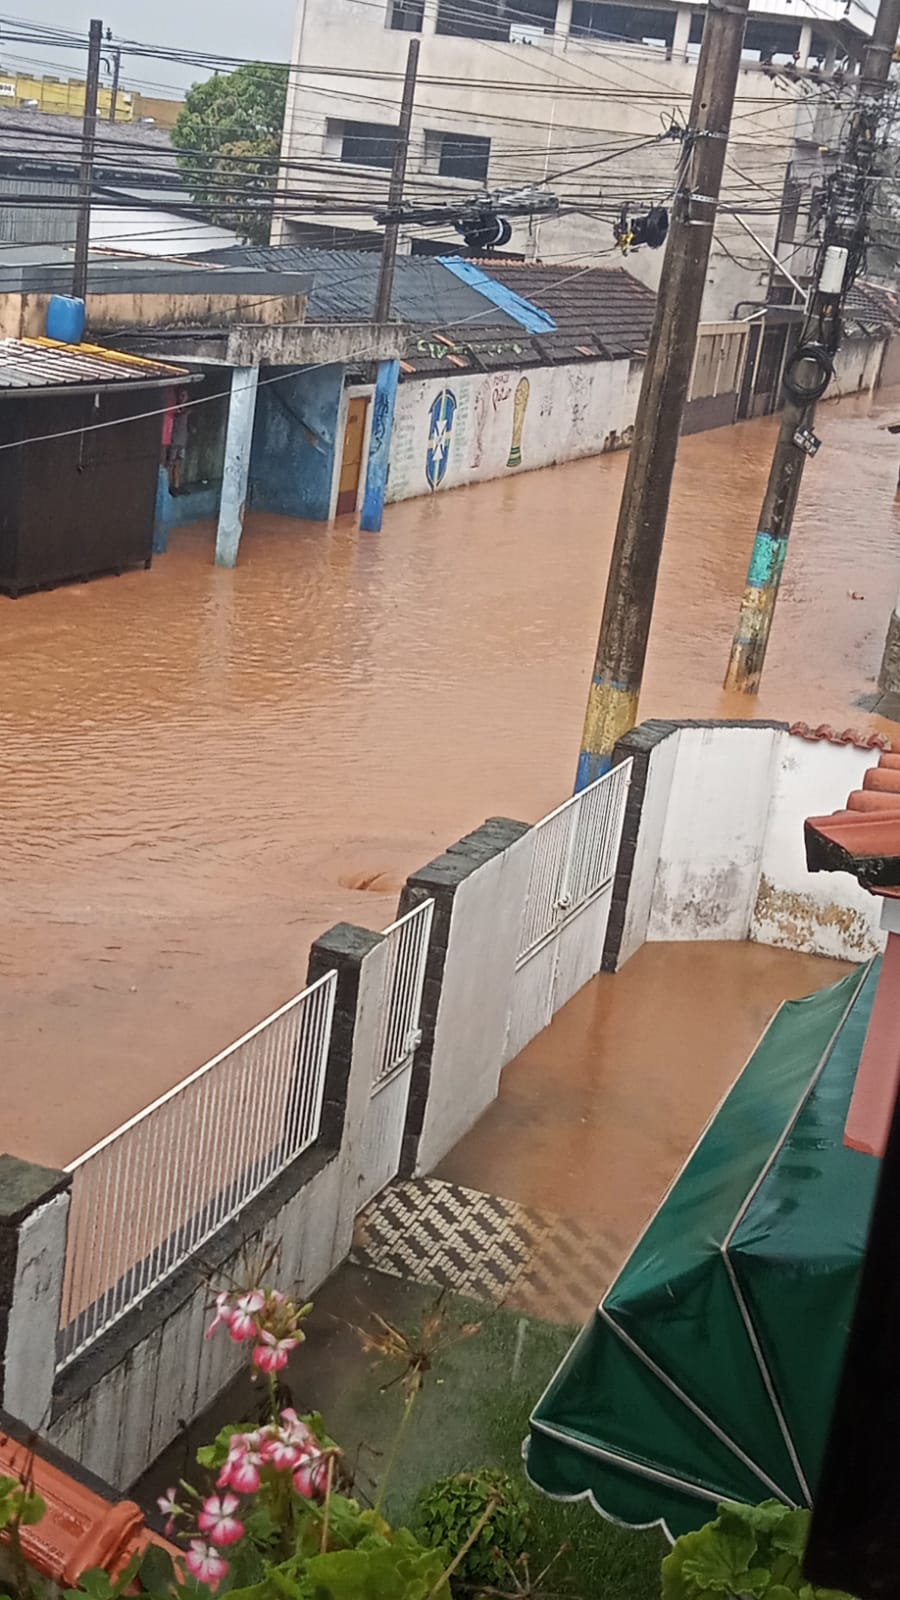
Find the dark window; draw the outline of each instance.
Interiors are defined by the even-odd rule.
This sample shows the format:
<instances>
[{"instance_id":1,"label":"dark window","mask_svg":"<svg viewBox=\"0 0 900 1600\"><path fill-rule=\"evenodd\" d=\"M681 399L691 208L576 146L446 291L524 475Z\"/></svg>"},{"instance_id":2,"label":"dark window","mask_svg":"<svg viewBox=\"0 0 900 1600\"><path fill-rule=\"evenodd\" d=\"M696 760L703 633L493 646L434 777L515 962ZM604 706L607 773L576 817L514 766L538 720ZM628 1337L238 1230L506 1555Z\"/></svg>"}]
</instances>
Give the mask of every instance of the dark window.
<instances>
[{"instance_id":1,"label":"dark window","mask_svg":"<svg viewBox=\"0 0 900 1600\"><path fill-rule=\"evenodd\" d=\"M499 40L508 40L520 30L535 28L552 33L556 17L557 0L438 0L436 31L440 34Z\"/></svg>"},{"instance_id":2,"label":"dark window","mask_svg":"<svg viewBox=\"0 0 900 1600\"><path fill-rule=\"evenodd\" d=\"M397 140L397 129L389 125L344 121L341 160L348 163L391 169L393 165L395 148Z\"/></svg>"},{"instance_id":3,"label":"dark window","mask_svg":"<svg viewBox=\"0 0 900 1600\"><path fill-rule=\"evenodd\" d=\"M775 59L790 60L799 49L800 26L768 19L751 19L746 26L743 44L743 54L758 54L761 62L770 61Z\"/></svg>"},{"instance_id":4,"label":"dark window","mask_svg":"<svg viewBox=\"0 0 900 1600\"><path fill-rule=\"evenodd\" d=\"M424 0L393 0L390 16L390 29L417 32L422 31L424 16Z\"/></svg>"},{"instance_id":5,"label":"dark window","mask_svg":"<svg viewBox=\"0 0 900 1600\"><path fill-rule=\"evenodd\" d=\"M491 139L484 137L454 133L442 135L438 170L440 175L483 183L487 180L491 146Z\"/></svg>"},{"instance_id":6,"label":"dark window","mask_svg":"<svg viewBox=\"0 0 900 1600\"><path fill-rule=\"evenodd\" d=\"M671 48L674 36L675 12L665 12L645 7L635 7L603 3L603 0L575 0L572 12L571 37L617 40L653 41Z\"/></svg>"}]
</instances>

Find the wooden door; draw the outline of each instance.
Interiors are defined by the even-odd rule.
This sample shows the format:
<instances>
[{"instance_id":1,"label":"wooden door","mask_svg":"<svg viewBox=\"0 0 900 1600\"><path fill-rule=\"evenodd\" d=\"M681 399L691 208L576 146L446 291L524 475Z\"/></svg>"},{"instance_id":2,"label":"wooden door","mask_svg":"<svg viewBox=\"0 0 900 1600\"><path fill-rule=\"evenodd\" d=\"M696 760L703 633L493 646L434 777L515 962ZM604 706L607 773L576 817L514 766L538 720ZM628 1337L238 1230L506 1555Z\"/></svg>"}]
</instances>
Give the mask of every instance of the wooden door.
<instances>
[{"instance_id":1,"label":"wooden door","mask_svg":"<svg viewBox=\"0 0 900 1600\"><path fill-rule=\"evenodd\" d=\"M337 508L337 515L352 514L356 510L360 477L362 468L363 450L369 401L368 397L352 397L349 402L345 429Z\"/></svg>"}]
</instances>

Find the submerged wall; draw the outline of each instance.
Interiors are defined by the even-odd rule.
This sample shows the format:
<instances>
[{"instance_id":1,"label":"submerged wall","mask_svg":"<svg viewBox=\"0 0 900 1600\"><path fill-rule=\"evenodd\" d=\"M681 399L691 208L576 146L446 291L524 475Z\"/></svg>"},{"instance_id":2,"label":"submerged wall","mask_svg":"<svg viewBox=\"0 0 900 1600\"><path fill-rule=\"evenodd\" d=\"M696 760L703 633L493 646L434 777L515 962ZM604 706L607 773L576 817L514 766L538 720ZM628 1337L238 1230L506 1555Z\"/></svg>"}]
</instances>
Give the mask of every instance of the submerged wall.
<instances>
[{"instance_id":1,"label":"submerged wall","mask_svg":"<svg viewBox=\"0 0 900 1600\"><path fill-rule=\"evenodd\" d=\"M265 380L276 374L264 367L259 388L250 473L250 507L254 510L316 520L328 520L331 515L336 443L338 436L343 392L344 368L340 364L300 370L274 383Z\"/></svg>"},{"instance_id":2,"label":"submerged wall","mask_svg":"<svg viewBox=\"0 0 900 1600\"><path fill-rule=\"evenodd\" d=\"M619 360L498 371L490 373L408 379L399 386L387 497L390 502L621 448L630 443L642 373L642 363Z\"/></svg>"}]
</instances>

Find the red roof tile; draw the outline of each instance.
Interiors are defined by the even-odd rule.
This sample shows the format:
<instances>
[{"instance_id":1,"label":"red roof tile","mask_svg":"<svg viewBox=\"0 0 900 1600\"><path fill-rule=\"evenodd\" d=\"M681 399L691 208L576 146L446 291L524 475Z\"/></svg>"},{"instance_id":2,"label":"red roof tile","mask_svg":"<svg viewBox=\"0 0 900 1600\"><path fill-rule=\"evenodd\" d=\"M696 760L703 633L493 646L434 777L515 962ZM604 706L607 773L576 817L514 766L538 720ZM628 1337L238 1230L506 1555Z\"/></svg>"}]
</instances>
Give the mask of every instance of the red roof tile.
<instances>
[{"instance_id":1,"label":"red roof tile","mask_svg":"<svg viewBox=\"0 0 900 1600\"><path fill-rule=\"evenodd\" d=\"M862 789L851 793L845 809L827 816L808 818L805 824L807 866L810 871L845 871L856 877L862 886L874 893L884 893L900 888L900 757L889 751L881 755L877 766L865 772Z\"/></svg>"},{"instance_id":2,"label":"red roof tile","mask_svg":"<svg viewBox=\"0 0 900 1600\"><path fill-rule=\"evenodd\" d=\"M788 732L792 735L813 741L825 741L837 744L849 744L862 749L880 749L886 752L892 751L891 740L884 735L876 733L868 733L848 728L838 734L830 724L820 724L814 730L803 720L790 725Z\"/></svg>"}]
</instances>

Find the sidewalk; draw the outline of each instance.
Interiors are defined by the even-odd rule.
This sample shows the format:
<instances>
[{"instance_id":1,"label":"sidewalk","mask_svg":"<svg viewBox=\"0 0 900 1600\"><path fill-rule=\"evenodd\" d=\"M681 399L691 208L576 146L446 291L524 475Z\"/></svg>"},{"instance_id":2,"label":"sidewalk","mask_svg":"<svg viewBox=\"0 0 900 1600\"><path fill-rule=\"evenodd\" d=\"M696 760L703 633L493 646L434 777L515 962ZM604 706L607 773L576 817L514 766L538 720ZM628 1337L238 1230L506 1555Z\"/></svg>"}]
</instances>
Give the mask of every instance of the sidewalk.
<instances>
[{"instance_id":1,"label":"sidewalk","mask_svg":"<svg viewBox=\"0 0 900 1600\"><path fill-rule=\"evenodd\" d=\"M599 975L504 1072L499 1098L431 1176L390 1187L359 1219L354 1260L364 1268L444 1286L549 1320L577 1324L586 1318L610 1283L780 1003L834 982L850 968L841 963L747 943L645 945L616 976Z\"/></svg>"}]
</instances>

